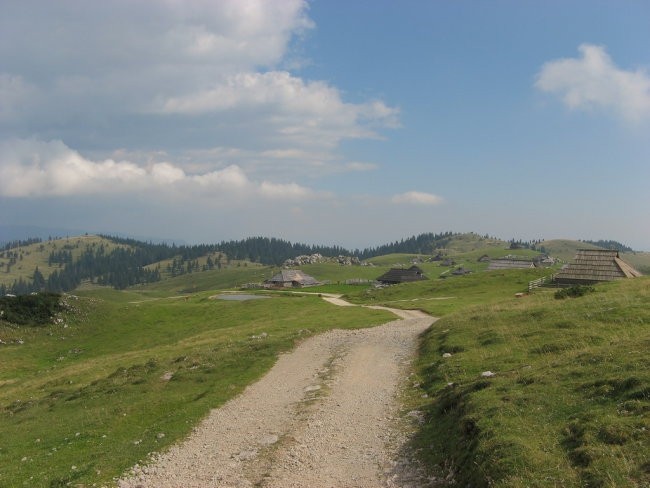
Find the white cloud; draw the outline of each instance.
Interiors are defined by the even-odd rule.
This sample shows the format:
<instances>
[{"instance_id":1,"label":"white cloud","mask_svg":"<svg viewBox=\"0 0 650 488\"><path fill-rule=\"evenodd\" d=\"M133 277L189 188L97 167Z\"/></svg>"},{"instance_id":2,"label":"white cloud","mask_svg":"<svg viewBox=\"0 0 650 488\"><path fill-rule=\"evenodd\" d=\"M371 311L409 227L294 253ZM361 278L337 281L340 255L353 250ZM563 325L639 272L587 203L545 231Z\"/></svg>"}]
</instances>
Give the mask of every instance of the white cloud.
<instances>
[{"instance_id":1,"label":"white cloud","mask_svg":"<svg viewBox=\"0 0 650 488\"><path fill-rule=\"evenodd\" d=\"M281 184L264 181L260 184L259 193L264 196L272 199L287 200L301 200L313 198L319 196L326 197L330 195L326 193L318 194L308 188L299 185L295 183Z\"/></svg>"},{"instance_id":2,"label":"white cloud","mask_svg":"<svg viewBox=\"0 0 650 488\"><path fill-rule=\"evenodd\" d=\"M240 196L277 200L300 200L318 198L324 196L309 188L293 183L258 182L250 180L244 171L235 164L221 169L200 174L188 174L181 168L169 162L158 163L141 166L129 161L117 161L110 159L95 161L86 158L60 141L47 141L12 139L0 143L0 197L60 197L80 195L133 193L155 190L178 190L185 195L204 194L219 190L219 195Z\"/></svg>"},{"instance_id":3,"label":"white cloud","mask_svg":"<svg viewBox=\"0 0 650 488\"><path fill-rule=\"evenodd\" d=\"M211 113L234 112L254 114L247 129L253 132L266 132L274 140L287 141L304 146L336 146L342 139L376 137L370 126L396 127L399 110L379 101L357 104L344 102L338 89L320 81L305 81L284 71L271 71L263 73L249 72L232 75L208 88L158 101L153 111L167 114L202 115Z\"/></svg>"},{"instance_id":4,"label":"white cloud","mask_svg":"<svg viewBox=\"0 0 650 488\"><path fill-rule=\"evenodd\" d=\"M241 168L235 165L231 165L221 170L214 171L204 174L191 176L191 180L204 187L217 188L223 188L233 190L246 189L250 183L247 176Z\"/></svg>"},{"instance_id":5,"label":"white cloud","mask_svg":"<svg viewBox=\"0 0 650 488\"><path fill-rule=\"evenodd\" d=\"M405 193L394 195L391 199L392 203L399 204L428 205L440 205L443 201L442 197L428 193L416 191L410 191Z\"/></svg>"},{"instance_id":6,"label":"white cloud","mask_svg":"<svg viewBox=\"0 0 650 488\"><path fill-rule=\"evenodd\" d=\"M650 117L650 78L646 72L641 70L631 71L623 70L616 66L603 47L589 44L584 44L579 47L581 58L568 58L551 61L544 64L534 85L540 90L558 95L570 109L580 109L602 108L614 111L626 120L635 121Z\"/></svg>"},{"instance_id":7,"label":"white cloud","mask_svg":"<svg viewBox=\"0 0 650 488\"><path fill-rule=\"evenodd\" d=\"M304 79L279 68L291 65L294 43L313 27L307 0L166 0L158 2L138 2L115 0L108 3L65 0L44 3L32 0L11 3L0 17L0 116L8 121L8 133L26 137L37 133L53 139L75 140L75 144L92 150L100 132L103 145L125 148L132 153L144 146L184 157L196 149L227 145L239 153L238 164L245 168L272 164L278 157L264 155L280 150L311 155L307 158L285 157L276 172L288 175L302 169L306 160L316 171L339 161L334 152L342 140L353 138L379 138L378 129L398 127L399 110L379 100L356 103L347 102L338 87L324 81Z\"/></svg>"}]
</instances>

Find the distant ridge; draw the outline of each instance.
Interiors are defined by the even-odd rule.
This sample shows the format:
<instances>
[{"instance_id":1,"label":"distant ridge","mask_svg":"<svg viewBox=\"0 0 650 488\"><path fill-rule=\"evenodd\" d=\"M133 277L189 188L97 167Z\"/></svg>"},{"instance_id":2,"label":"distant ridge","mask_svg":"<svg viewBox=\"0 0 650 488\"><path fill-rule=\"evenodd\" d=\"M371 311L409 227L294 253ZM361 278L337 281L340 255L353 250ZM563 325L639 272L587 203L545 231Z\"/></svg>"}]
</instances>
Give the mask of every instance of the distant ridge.
<instances>
[{"instance_id":1,"label":"distant ridge","mask_svg":"<svg viewBox=\"0 0 650 488\"><path fill-rule=\"evenodd\" d=\"M83 230L58 227L48 227L6 224L0 224L0 246L13 241L29 239L30 238L39 238L46 241L50 238L61 238L81 236L86 234L99 235L110 235L122 238L129 238L144 242L151 242L155 244L182 245L188 244L182 239L165 238L146 236L136 236L124 233L104 232L93 231L86 229Z\"/></svg>"}]
</instances>

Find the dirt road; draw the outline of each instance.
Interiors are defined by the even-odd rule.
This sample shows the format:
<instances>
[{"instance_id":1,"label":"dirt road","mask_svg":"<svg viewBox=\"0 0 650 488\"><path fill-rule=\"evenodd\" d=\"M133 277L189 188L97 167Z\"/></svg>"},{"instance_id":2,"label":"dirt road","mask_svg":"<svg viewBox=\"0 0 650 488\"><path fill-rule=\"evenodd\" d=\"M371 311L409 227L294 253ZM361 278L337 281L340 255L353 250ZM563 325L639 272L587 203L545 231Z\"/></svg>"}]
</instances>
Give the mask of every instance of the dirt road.
<instances>
[{"instance_id":1,"label":"dirt road","mask_svg":"<svg viewBox=\"0 0 650 488\"><path fill-rule=\"evenodd\" d=\"M428 328L434 319L420 312L396 311L403 318L375 328L351 331L336 330L308 339L291 352L282 356L266 376L220 408L213 410L188 439L158 457L147 467L134 467L129 477L118 481L121 488L150 487L163 488L198 487L333 488L420 487L433 486L436 481L427 479L405 452L404 419L399 418L396 395L405 383L410 361L414 353L418 335ZM334 297L323 298L339 305L350 305Z\"/></svg>"}]
</instances>

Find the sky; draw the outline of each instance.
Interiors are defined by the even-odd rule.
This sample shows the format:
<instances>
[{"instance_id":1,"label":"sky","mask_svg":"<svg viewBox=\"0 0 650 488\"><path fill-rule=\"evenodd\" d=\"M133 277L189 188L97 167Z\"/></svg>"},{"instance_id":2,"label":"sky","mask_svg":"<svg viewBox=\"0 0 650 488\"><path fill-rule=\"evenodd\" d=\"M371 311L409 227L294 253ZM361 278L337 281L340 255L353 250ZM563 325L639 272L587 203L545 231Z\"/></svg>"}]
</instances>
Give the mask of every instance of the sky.
<instances>
[{"instance_id":1,"label":"sky","mask_svg":"<svg viewBox=\"0 0 650 488\"><path fill-rule=\"evenodd\" d=\"M0 224L52 227L209 243L255 236L277 237L293 241L364 248L427 232L475 232L507 239L615 239L642 251L650 249L650 3L643 0L578 1L356 0L112 0L106 3L77 0L0 0Z\"/></svg>"}]
</instances>

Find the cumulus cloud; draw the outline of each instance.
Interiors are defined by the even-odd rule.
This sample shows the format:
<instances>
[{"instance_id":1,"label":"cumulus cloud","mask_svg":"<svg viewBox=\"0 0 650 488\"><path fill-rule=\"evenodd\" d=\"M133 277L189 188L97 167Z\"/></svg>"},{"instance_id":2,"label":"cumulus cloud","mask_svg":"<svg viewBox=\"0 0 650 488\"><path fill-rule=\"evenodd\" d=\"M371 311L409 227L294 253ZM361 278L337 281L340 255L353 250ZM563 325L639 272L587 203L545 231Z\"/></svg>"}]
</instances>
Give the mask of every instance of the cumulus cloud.
<instances>
[{"instance_id":1,"label":"cumulus cloud","mask_svg":"<svg viewBox=\"0 0 650 488\"><path fill-rule=\"evenodd\" d=\"M357 104L344 102L338 89L322 81L305 81L285 71L270 71L265 73L249 72L232 75L205 89L158 101L152 111L167 114L198 115L227 112L255 114L248 128L252 132L267 132L275 141L290 141L301 146L336 146L342 139L353 138L377 137L371 126L397 127L399 110L380 101Z\"/></svg>"},{"instance_id":2,"label":"cumulus cloud","mask_svg":"<svg viewBox=\"0 0 650 488\"><path fill-rule=\"evenodd\" d=\"M264 181L260 185L259 190L262 195L274 199L296 200L300 200L312 198L316 196L324 197L331 196L325 192L318 193L318 194L307 188L299 185L295 183L281 184Z\"/></svg>"},{"instance_id":3,"label":"cumulus cloud","mask_svg":"<svg viewBox=\"0 0 650 488\"><path fill-rule=\"evenodd\" d=\"M318 192L294 183L277 183L266 181L257 182L250 179L240 167L233 165L221 169L200 174L188 174L181 168L169 162L152 163L144 167L129 161L117 161L110 159L95 161L86 158L60 141L48 141L14 139L0 142L0 197L61 197L78 195L131 193L154 190L178 190L186 194L205 193L217 190L222 194L255 197L277 200L303 200L322 196Z\"/></svg>"},{"instance_id":4,"label":"cumulus cloud","mask_svg":"<svg viewBox=\"0 0 650 488\"><path fill-rule=\"evenodd\" d=\"M580 57L554 60L544 64L536 79L535 86L540 90L559 96L570 109L583 109L602 108L614 111L626 120L637 121L650 118L650 76L643 70L629 71L623 70L616 65L603 47L589 44L584 44L579 47Z\"/></svg>"},{"instance_id":5,"label":"cumulus cloud","mask_svg":"<svg viewBox=\"0 0 650 488\"><path fill-rule=\"evenodd\" d=\"M242 166L248 166L243 155L253 152L257 163L266 161L264 151L289 150L315 155L322 164L329 164L341 140L353 138L378 138L380 129L399 126L399 110L378 99L357 103L347 102L338 87L324 81L304 79L281 68L291 65L292 46L315 26L308 15L308 0L168 0L157 2L133 2L129 0L94 2L26 0L7 4L0 19L0 117L7 121L8 133L23 138L42 133L53 139L74 140L76 146L87 148L97 144L97 133L104 145L136 151L140 147L175 152L228 145L239 152ZM286 157L280 171L289 174L303 165L304 159Z\"/></svg>"},{"instance_id":6,"label":"cumulus cloud","mask_svg":"<svg viewBox=\"0 0 650 488\"><path fill-rule=\"evenodd\" d=\"M443 201L442 197L428 193L416 191L410 191L400 194L394 195L391 199L392 203L399 204L426 205L440 205Z\"/></svg>"}]
</instances>

